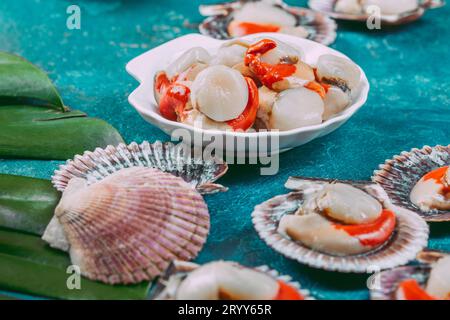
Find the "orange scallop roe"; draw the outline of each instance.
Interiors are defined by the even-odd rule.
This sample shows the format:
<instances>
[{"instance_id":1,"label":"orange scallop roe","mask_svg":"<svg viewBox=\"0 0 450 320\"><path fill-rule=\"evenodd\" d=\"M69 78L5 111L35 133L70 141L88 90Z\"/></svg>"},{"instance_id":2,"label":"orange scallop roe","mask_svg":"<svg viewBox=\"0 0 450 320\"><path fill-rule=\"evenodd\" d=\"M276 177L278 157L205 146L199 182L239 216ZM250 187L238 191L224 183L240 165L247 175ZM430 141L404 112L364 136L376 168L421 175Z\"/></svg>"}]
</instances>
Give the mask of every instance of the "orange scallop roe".
<instances>
[{"instance_id":1,"label":"orange scallop roe","mask_svg":"<svg viewBox=\"0 0 450 320\"><path fill-rule=\"evenodd\" d=\"M450 193L450 186L448 186L444 185L443 181L448 169L449 169L449 166L445 166L434 170L430 172L423 176L422 180L425 181L431 180L431 179L435 180L436 183L442 185L443 188L441 192L445 194Z\"/></svg>"},{"instance_id":2,"label":"orange scallop roe","mask_svg":"<svg viewBox=\"0 0 450 320\"><path fill-rule=\"evenodd\" d=\"M428 294L419 284L416 279L409 279L402 281L399 285L399 290L401 290L403 294L405 300L436 300L438 299Z\"/></svg>"},{"instance_id":3,"label":"orange scallop roe","mask_svg":"<svg viewBox=\"0 0 450 320\"><path fill-rule=\"evenodd\" d=\"M304 300L305 298L299 293L297 289L280 280L278 280L279 287L279 291L277 295L273 300Z\"/></svg>"},{"instance_id":4,"label":"orange scallop roe","mask_svg":"<svg viewBox=\"0 0 450 320\"><path fill-rule=\"evenodd\" d=\"M395 228L396 222L396 216L392 211L388 210L383 210L380 216L374 221L366 224L352 225L345 225L341 224L333 223L333 225L336 229L344 231L351 236L357 238L361 244L365 246L376 247L384 243L389 239Z\"/></svg>"},{"instance_id":5,"label":"orange scallop roe","mask_svg":"<svg viewBox=\"0 0 450 320\"><path fill-rule=\"evenodd\" d=\"M250 22L246 22L232 21L228 27L228 34L239 37L251 34L269 32L277 32L281 29L279 26L271 24L263 24Z\"/></svg>"}]
</instances>

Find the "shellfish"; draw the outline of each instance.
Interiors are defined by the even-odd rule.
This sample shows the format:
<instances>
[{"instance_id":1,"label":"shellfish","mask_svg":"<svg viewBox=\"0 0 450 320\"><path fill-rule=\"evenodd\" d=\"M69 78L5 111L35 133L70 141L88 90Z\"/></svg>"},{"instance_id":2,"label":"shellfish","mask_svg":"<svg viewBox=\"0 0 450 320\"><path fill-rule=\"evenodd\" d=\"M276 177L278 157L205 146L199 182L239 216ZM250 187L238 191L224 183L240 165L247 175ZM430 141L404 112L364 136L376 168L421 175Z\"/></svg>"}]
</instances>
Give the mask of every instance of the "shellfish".
<instances>
[{"instance_id":1,"label":"shellfish","mask_svg":"<svg viewBox=\"0 0 450 320\"><path fill-rule=\"evenodd\" d=\"M200 13L205 16L210 16L200 26L200 32L218 39L227 39L244 36L250 34L266 32L272 32L283 33L312 40L327 45L333 43L336 37L336 23L331 19L324 15L302 8L289 6L282 1L275 0L257 0L255 1L239 1L228 3L200 6Z\"/></svg>"},{"instance_id":2,"label":"shellfish","mask_svg":"<svg viewBox=\"0 0 450 320\"><path fill-rule=\"evenodd\" d=\"M402 267L392 269L376 274L371 277L371 282L378 284L371 291L371 298L375 300L446 300L450 299L450 256L447 254L440 253L440 257L431 263L424 263L419 265Z\"/></svg>"},{"instance_id":3,"label":"shellfish","mask_svg":"<svg viewBox=\"0 0 450 320\"><path fill-rule=\"evenodd\" d=\"M209 231L209 216L208 209L201 195L190 185L181 178L157 169L141 167L133 167L119 170L100 181L89 185L85 179L74 178L70 180L56 209L54 217L42 237L50 246L69 251L72 263L80 267L81 274L90 279L112 284L130 284L152 279L166 269L172 260L189 260L194 258L202 248Z\"/></svg>"},{"instance_id":4,"label":"shellfish","mask_svg":"<svg viewBox=\"0 0 450 320\"><path fill-rule=\"evenodd\" d=\"M442 0L401 0L397 1L383 0L308 0L308 6L312 9L337 19L366 22L372 14L380 15L382 25L398 25L408 23L417 20L424 14L427 9L439 8L446 3Z\"/></svg>"},{"instance_id":5,"label":"shellfish","mask_svg":"<svg viewBox=\"0 0 450 320\"><path fill-rule=\"evenodd\" d=\"M208 263L201 266L191 263L175 261L159 279L156 287L151 294L151 298L161 300L161 299L168 300L297 300L312 299L307 290L300 289L299 284L291 281L291 278L287 276L279 276L278 272L270 269L266 266L262 266L257 268L251 268L245 267L233 262L217 261Z\"/></svg>"},{"instance_id":6,"label":"shellfish","mask_svg":"<svg viewBox=\"0 0 450 320\"><path fill-rule=\"evenodd\" d=\"M395 205L400 206L413 211L422 216L425 220L437 222L450 220L450 205L449 172L448 167L450 164L450 146L438 146L432 147L426 146L421 149L413 149L408 152L404 152L388 160L375 171L372 180L382 186L389 195Z\"/></svg>"},{"instance_id":7,"label":"shellfish","mask_svg":"<svg viewBox=\"0 0 450 320\"><path fill-rule=\"evenodd\" d=\"M246 132L256 129L290 130L307 126L317 125L333 117L345 109L351 103L352 93L360 84L361 71L352 61L333 55L323 55L318 58L317 68L302 61L304 54L302 50L288 43L270 38L262 38L253 42L237 39L223 45L215 55L210 56L202 48L193 48L185 53L169 66L170 72L162 71L156 75L154 85L155 94L161 115L168 119L207 129L242 131Z\"/></svg>"},{"instance_id":8,"label":"shellfish","mask_svg":"<svg viewBox=\"0 0 450 320\"><path fill-rule=\"evenodd\" d=\"M73 160L69 160L56 171L52 177L52 182L55 188L59 191L64 191L71 179L76 177L85 179L89 185L90 184L97 182L114 173L124 168L137 167L144 167L155 168L173 175L180 177L203 194L218 192L227 190L227 188L214 182L227 172L228 168L227 164L218 158L202 159L195 157L190 148L182 144L174 144L170 142L162 142L158 141L151 143L145 141L140 144L134 142L128 145L120 144L117 146L109 146L104 149L98 148L93 151L87 151L82 155L75 156Z\"/></svg>"},{"instance_id":9,"label":"shellfish","mask_svg":"<svg viewBox=\"0 0 450 320\"><path fill-rule=\"evenodd\" d=\"M289 189L297 190L289 194L278 196L260 205L256 206L252 215L254 225L261 238L271 247L288 257L313 267L334 271L368 273L373 266L385 269L405 264L414 259L415 255L426 246L429 232L427 224L418 216L404 209L393 206L383 189L374 183L306 178L290 178L286 185Z\"/></svg>"}]
</instances>

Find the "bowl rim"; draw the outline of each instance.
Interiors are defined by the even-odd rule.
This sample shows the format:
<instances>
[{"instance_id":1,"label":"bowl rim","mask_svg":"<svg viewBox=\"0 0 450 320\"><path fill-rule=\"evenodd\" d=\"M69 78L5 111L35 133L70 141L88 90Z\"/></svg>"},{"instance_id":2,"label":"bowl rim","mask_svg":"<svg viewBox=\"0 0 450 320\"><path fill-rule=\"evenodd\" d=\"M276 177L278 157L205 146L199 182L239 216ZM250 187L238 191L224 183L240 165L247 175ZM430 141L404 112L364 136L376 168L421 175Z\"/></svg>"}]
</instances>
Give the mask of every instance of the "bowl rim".
<instances>
[{"instance_id":1,"label":"bowl rim","mask_svg":"<svg viewBox=\"0 0 450 320\"><path fill-rule=\"evenodd\" d=\"M323 130L335 124L343 123L353 116L367 101L370 88L370 84L364 71L359 65L355 63L361 71L360 91L358 99L338 115L317 125L307 126L284 131L278 130L273 130L253 132L226 131L214 129L205 129L196 127L175 121L168 120L161 115L150 108L142 106L139 102L135 101L135 96L141 86L152 80L144 79L138 75L138 70L140 63L146 58L145 56L157 49L160 49L169 45L174 45L178 43L183 43L183 48L173 53L175 54L185 51L195 46L196 41L202 40L206 40L212 43L216 42L217 47L224 43L231 41L229 40L219 40L203 35L194 33L182 36L161 45L145 52L129 61L126 66L126 71L139 82L139 86L135 88L128 97L128 102L142 115L150 118L158 122L157 127L166 126L180 128L192 131L196 134L215 135L222 135L228 137L255 138L276 136L279 137L288 137L303 133L309 133ZM311 40L299 38L294 36L275 33L260 33L239 38L242 39L249 39L260 38L265 36L289 42L300 47L302 42L320 48L330 54L336 55L353 61L346 55L336 50ZM186 46L186 43L191 43L191 46ZM153 92L151 98L154 100ZM150 102L155 103L156 101Z\"/></svg>"}]
</instances>

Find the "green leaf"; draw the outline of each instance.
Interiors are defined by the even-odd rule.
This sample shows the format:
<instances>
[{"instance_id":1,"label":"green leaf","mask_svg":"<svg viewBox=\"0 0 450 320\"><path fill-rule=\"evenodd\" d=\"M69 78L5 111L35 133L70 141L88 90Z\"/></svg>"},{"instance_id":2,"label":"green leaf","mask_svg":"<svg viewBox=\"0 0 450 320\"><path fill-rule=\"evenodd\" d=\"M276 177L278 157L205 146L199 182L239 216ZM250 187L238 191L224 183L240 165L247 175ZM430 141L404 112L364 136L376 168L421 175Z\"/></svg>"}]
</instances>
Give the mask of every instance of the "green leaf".
<instances>
[{"instance_id":1,"label":"green leaf","mask_svg":"<svg viewBox=\"0 0 450 320\"><path fill-rule=\"evenodd\" d=\"M71 265L69 256L64 252L50 248L46 243L37 236L25 234L0 228L0 285L2 289L14 291L31 295L62 299L146 299L149 290L150 282L144 282L134 285L108 285L81 277L80 283L81 287L80 291L76 289L70 290L67 286L67 279L74 273L67 273L67 267Z\"/></svg>"},{"instance_id":2,"label":"green leaf","mask_svg":"<svg viewBox=\"0 0 450 320\"><path fill-rule=\"evenodd\" d=\"M14 106L0 106L0 157L7 158L25 158L65 160L71 158L76 154L80 154L87 150L93 150L97 147L105 147L109 145L116 145L124 141L116 129L104 121L96 118L89 118L83 113L79 111L72 111L62 112L37 106L21 105Z\"/></svg>"},{"instance_id":3,"label":"green leaf","mask_svg":"<svg viewBox=\"0 0 450 320\"><path fill-rule=\"evenodd\" d=\"M37 235L42 235L47 225L54 214L54 210L60 198L60 193L55 190L50 181L41 179L9 175L0 175L0 226Z\"/></svg>"},{"instance_id":4,"label":"green leaf","mask_svg":"<svg viewBox=\"0 0 450 320\"><path fill-rule=\"evenodd\" d=\"M119 133L110 125L100 119L88 118L86 114L80 111L71 111L64 106L59 94L45 73L38 68L22 58L8 53L0 52L0 158L24 158L64 160L68 159L87 150L93 150L97 147L103 147L120 144L123 140Z\"/></svg>"},{"instance_id":5,"label":"green leaf","mask_svg":"<svg viewBox=\"0 0 450 320\"><path fill-rule=\"evenodd\" d=\"M57 110L64 111L62 99L46 74L41 70L21 57L0 51L0 105L7 104L26 104L31 103L46 106Z\"/></svg>"}]
</instances>

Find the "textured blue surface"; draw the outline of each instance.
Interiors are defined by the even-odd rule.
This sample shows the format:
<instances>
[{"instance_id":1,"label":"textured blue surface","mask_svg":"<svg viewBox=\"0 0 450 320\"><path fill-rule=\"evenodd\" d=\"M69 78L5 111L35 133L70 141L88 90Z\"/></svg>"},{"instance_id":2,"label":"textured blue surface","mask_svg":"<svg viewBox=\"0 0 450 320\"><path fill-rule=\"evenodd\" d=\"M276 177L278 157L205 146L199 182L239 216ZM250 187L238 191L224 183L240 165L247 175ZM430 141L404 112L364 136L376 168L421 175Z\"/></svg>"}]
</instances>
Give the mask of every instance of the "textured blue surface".
<instances>
[{"instance_id":1,"label":"textured blue surface","mask_svg":"<svg viewBox=\"0 0 450 320\"><path fill-rule=\"evenodd\" d=\"M249 265L267 264L285 274L291 275L318 298L329 299L365 299L369 297L365 286L366 276L341 274L314 270L287 259L267 247L254 231L250 216L253 206L285 191L283 184L290 175L315 176L354 179L369 179L374 169L386 159L405 150L426 145L449 144L450 122L450 78L448 22L450 6L441 9L428 12L419 22L398 28L369 31L358 25L340 24L338 38L333 47L355 60L366 72L372 87L367 105L344 126L333 134L281 155L279 175L266 177L260 176L258 166L232 166L228 175L220 181L231 188L229 192L207 197L212 219L211 235L197 262L204 262L216 259L230 259ZM145 122L127 102L127 97L137 83L125 73L125 64L134 57L157 45L173 38L193 31L187 25L202 21L196 7L201 3L214 1L194 1L84 0L1 0L0 5L0 49L22 55L46 70L59 89L67 105L108 121L118 129L127 141L168 140L168 136ZM49 178L59 162L0 160L0 173L7 173ZM450 224L432 225L431 248L450 250ZM71 4L78 4L83 12L81 30L67 30L66 25L66 8ZM287 1L291 4L305 5L305 1Z\"/></svg>"}]
</instances>

